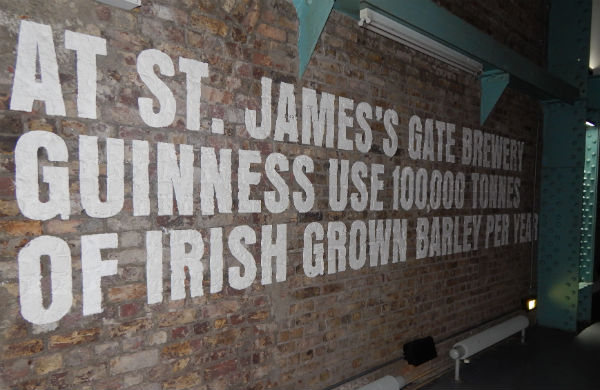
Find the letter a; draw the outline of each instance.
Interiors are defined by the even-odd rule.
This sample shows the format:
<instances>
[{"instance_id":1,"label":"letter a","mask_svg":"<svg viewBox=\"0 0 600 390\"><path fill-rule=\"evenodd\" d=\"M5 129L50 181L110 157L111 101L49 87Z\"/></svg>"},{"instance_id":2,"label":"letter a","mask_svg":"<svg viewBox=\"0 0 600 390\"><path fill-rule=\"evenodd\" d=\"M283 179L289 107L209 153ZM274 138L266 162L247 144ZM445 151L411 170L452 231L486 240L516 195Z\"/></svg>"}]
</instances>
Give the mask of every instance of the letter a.
<instances>
[{"instance_id":1,"label":"letter a","mask_svg":"<svg viewBox=\"0 0 600 390\"><path fill-rule=\"evenodd\" d=\"M50 26L27 21L21 21L17 51L17 56L13 87L10 105L10 109L14 110L31 112L35 99L45 102L46 114L53 115L65 116L65 109L58 72L58 68L52 35L52 31ZM39 82L38 79L36 66L39 57Z\"/></svg>"}]
</instances>

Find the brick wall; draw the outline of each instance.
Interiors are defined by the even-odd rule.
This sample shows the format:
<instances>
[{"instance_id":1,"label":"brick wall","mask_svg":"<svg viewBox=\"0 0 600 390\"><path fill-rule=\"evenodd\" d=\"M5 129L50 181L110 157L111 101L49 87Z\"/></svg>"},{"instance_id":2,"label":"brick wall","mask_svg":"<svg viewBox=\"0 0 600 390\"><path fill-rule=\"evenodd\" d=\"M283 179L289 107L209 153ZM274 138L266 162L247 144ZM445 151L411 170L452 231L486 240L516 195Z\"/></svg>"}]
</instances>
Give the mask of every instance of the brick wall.
<instances>
[{"instance_id":1,"label":"brick wall","mask_svg":"<svg viewBox=\"0 0 600 390\"><path fill-rule=\"evenodd\" d=\"M146 389L323 388L401 355L404 342L429 335L444 342L438 345L439 358L415 368L401 361L362 379L368 381L389 372L420 383L449 367L450 336L516 309L529 288L532 242L514 243L513 215L534 211L537 134L541 119L537 102L512 90L504 94L482 131L524 143L522 168L514 172L439 161L413 160L409 155L408 125L413 115L456 124L454 155L461 156L463 127L479 129L479 79L358 27L354 20L335 12L331 15L303 80L297 80L297 21L293 6L284 0L213 0L143 1L143 7L130 12L85 0L22 1L2 3L0 20L0 110L0 388L142 388ZM315 190L315 202L310 211L301 212L290 206L282 213L237 213L239 183L233 169L233 213L204 214L197 199L192 214L158 215L156 143L191 145L196 156L193 172L198 173L201 146L233 150L232 166L237 168L240 150L260 151L261 160L255 171L263 172L266 157L281 152L291 164L284 178L292 191L302 191L291 172L292 161L303 154L314 162L314 172L307 175ZM388 158L382 147L387 132L381 120L372 119L373 146L368 153L315 146L269 137L261 141L250 136L245 121L246 108L260 112L262 77L273 80L273 105L277 106L281 82L294 85L298 118L302 117L302 86L354 100L353 109L360 102L398 112L398 151ZM354 220L371 221L387 219L407 219L407 261L388 263L329 273L326 246L324 275L308 277L303 260L306 226L318 221L327 233L328 222L342 221L348 230ZM15 147L22 135L34 130L51 132L65 142L69 162L53 163L44 151L37 152L40 164L69 168L70 216L40 220L26 217L17 203ZM55 236L69 245L72 268L72 305L59 321L39 325L24 319L17 257L39 236ZM36 100L30 112L11 109L19 30L23 20L51 26L66 114L47 115L47 105ZM509 244L484 248L485 226L480 229L478 249L463 254L416 256L417 218L483 216L502 214L510 216ZM78 146L83 136L98 136L100 147L100 198L106 200L105 138L124 140L125 170L123 210L107 218L91 218L82 205ZM405 166L466 174L465 205L462 209L393 209L392 171ZM237 226L249 226L260 242L262 225L287 226L286 280L261 284L261 246L246 244L259 269L249 288L233 289L227 267L240 266L226 239ZM492 34L511 34L501 40L539 62L543 52L543 16L540 7L507 8L498 2L482 13L479 6L443 1L443 5ZM332 210L328 193L330 158L384 166L383 210ZM161 77L173 93L177 109L172 124L162 127L148 126L141 117L137 98L153 97L137 71L138 53L151 48L167 54L175 64L175 75ZM83 119L77 101L78 81L74 51L65 49L65 29L106 39L107 54L97 59L97 119ZM204 245L202 295L193 297L189 266L183 272L187 279L184 299L171 299L168 231L193 229L202 235ZM84 315L82 236L117 233L119 246L101 250L102 260L118 259L116 274L101 277L101 313ZM471 173L507 175L521 180L519 206L510 208L473 208ZM147 216L134 216L132 160L132 141L147 141L150 146L150 210ZM179 57L208 63L209 76L202 79L199 131L188 130L186 78L177 66ZM163 232L163 294L161 303L148 303L147 231ZM225 239L223 289L209 293L216 276L209 273L210 229L221 227ZM39 261L44 308L51 306L51 263L45 255ZM259 200L274 187L263 175L249 195ZM223 118L224 134L211 133L211 118ZM49 200L48 186L40 181L40 200ZM537 24L511 23L515 11L522 20L535 20ZM359 132L356 117L348 135Z\"/></svg>"}]
</instances>

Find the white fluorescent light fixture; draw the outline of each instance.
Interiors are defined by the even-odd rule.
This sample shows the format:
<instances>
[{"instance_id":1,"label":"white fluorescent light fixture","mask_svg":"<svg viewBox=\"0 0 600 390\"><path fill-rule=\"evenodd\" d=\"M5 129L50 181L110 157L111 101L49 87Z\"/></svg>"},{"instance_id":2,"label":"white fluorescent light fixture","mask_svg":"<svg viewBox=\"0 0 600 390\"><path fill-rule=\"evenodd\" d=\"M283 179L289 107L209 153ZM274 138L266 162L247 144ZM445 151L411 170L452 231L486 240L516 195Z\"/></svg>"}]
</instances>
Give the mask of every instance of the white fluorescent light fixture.
<instances>
[{"instance_id":1,"label":"white fluorescent light fixture","mask_svg":"<svg viewBox=\"0 0 600 390\"><path fill-rule=\"evenodd\" d=\"M593 123L589 121L587 121L585 122L586 126L590 127L594 127L597 126Z\"/></svg>"},{"instance_id":2,"label":"white fluorescent light fixture","mask_svg":"<svg viewBox=\"0 0 600 390\"><path fill-rule=\"evenodd\" d=\"M129 10L136 8L141 6L141 0L97 0L98 2L117 7L122 9Z\"/></svg>"},{"instance_id":3,"label":"white fluorescent light fixture","mask_svg":"<svg viewBox=\"0 0 600 390\"><path fill-rule=\"evenodd\" d=\"M482 64L465 55L454 50L433 39L426 36L388 17L368 8L364 8L360 10L360 16L359 25L378 34L382 35L425 54L442 61L454 67L475 75L481 74L483 68Z\"/></svg>"}]
</instances>

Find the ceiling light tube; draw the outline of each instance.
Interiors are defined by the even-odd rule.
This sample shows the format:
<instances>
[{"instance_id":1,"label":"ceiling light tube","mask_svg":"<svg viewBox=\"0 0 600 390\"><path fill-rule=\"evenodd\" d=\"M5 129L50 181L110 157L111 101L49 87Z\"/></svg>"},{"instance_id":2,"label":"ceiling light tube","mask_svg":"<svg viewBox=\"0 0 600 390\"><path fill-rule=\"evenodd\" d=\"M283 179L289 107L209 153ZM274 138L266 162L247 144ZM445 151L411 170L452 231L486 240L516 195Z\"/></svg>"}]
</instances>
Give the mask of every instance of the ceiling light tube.
<instances>
[{"instance_id":1,"label":"ceiling light tube","mask_svg":"<svg viewBox=\"0 0 600 390\"><path fill-rule=\"evenodd\" d=\"M396 41L420 52L440 60L454 67L475 75L481 74L483 68L482 64L463 54L396 21L369 8L364 8L360 10L360 16L359 25L367 29Z\"/></svg>"}]
</instances>

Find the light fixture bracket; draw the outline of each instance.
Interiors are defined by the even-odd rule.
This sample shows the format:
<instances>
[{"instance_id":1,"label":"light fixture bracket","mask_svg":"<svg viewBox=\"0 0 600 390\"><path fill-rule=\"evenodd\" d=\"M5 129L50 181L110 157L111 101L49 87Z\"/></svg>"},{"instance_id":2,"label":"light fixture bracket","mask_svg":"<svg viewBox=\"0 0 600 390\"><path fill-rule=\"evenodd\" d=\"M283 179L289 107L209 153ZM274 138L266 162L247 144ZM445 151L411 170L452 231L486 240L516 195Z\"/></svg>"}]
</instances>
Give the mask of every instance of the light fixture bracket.
<instances>
[{"instance_id":1,"label":"light fixture bracket","mask_svg":"<svg viewBox=\"0 0 600 390\"><path fill-rule=\"evenodd\" d=\"M96 1L112 6L127 10L130 10L141 6L141 0L96 0Z\"/></svg>"},{"instance_id":2,"label":"light fixture bracket","mask_svg":"<svg viewBox=\"0 0 600 390\"><path fill-rule=\"evenodd\" d=\"M409 27L404 25L389 17L370 8L364 8L360 10L359 25L378 34L387 37L413 49L442 61L454 67L475 75L479 75L482 71L483 67L481 63L437 41Z\"/></svg>"}]
</instances>

